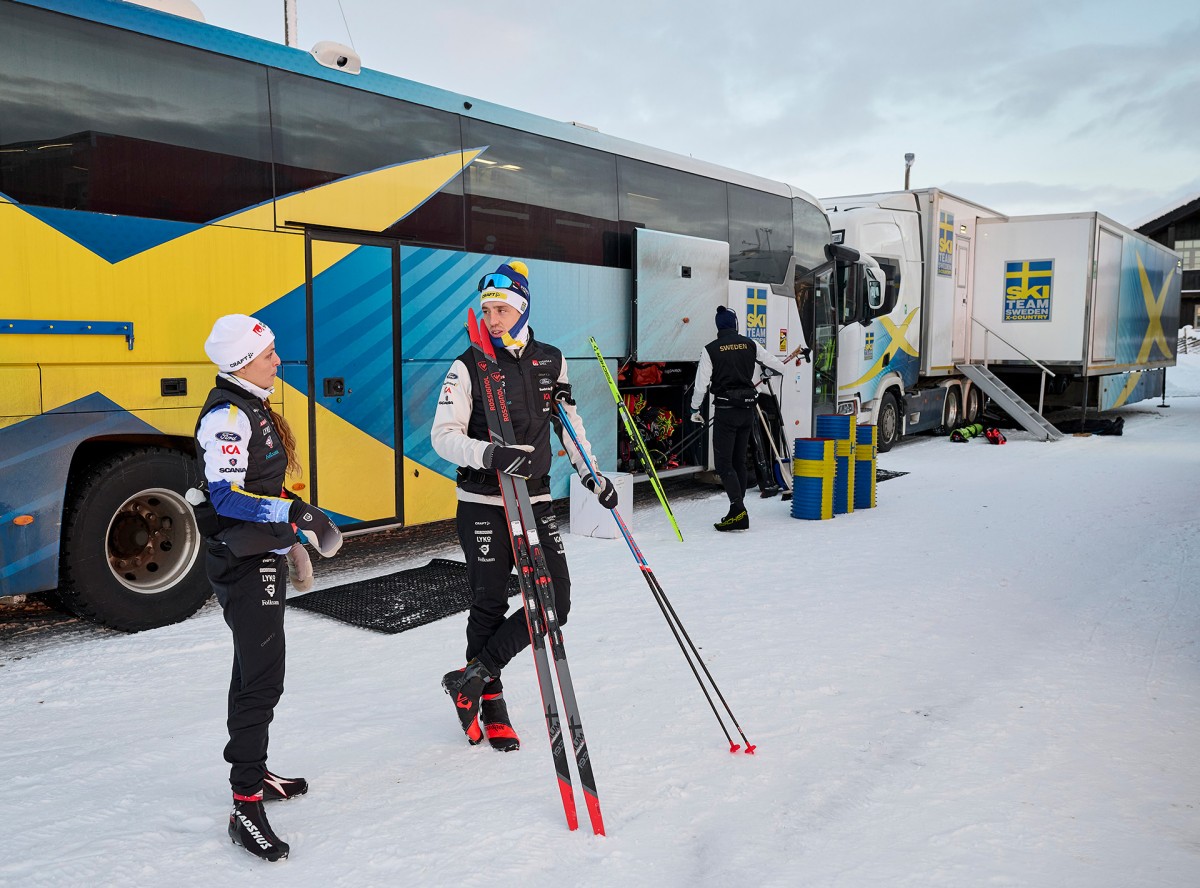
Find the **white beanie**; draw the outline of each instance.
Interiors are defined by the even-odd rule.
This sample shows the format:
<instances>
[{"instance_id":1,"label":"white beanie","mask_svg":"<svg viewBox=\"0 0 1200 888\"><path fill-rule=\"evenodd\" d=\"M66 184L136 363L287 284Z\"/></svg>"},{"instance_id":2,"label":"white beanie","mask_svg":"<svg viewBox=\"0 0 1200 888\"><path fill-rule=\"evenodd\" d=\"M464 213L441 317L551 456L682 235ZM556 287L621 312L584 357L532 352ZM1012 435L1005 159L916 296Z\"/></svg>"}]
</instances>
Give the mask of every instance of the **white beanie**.
<instances>
[{"instance_id":1,"label":"white beanie","mask_svg":"<svg viewBox=\"0 0 1200 888\"><path fill-rule=\"evenodd\" d=\"M204 349L209 358L222 372L231 373L243 367L264 351L274 340L274 334L265 324L250 316L238 314L219 317L204 345Z\"/></svg>"}]
</instances>

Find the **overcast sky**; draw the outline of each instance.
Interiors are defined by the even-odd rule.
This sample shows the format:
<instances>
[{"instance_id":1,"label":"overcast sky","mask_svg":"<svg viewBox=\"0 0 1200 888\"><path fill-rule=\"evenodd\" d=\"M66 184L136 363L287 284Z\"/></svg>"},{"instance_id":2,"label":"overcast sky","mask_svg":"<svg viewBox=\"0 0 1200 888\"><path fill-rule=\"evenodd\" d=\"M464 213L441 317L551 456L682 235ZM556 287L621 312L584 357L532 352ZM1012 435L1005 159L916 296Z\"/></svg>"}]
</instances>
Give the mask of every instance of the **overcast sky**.
<instances>
[{"instance_id":1,"label":"overcast sky","mask_svg":"<svg viewBox=\"0 0 1200 888\"><path fill-rule=\"evenodd\" d=\"M442 0L422 4L340 0L298 0L299 47L330 39L355 46L365 66L554 119L582 121L610 134L790 183L820 197L903 188L905 152L914 152L911 187L941 187L1009 214L1098 210L1130 226L1200 192L1200 5L1193 0L1062 0L932 3L861 0L837 4L807 0L655 2L651 0L608 0L604 3ZM283 43L283 0L197 0L209 23Z\"/></svg>"}]
</instances>

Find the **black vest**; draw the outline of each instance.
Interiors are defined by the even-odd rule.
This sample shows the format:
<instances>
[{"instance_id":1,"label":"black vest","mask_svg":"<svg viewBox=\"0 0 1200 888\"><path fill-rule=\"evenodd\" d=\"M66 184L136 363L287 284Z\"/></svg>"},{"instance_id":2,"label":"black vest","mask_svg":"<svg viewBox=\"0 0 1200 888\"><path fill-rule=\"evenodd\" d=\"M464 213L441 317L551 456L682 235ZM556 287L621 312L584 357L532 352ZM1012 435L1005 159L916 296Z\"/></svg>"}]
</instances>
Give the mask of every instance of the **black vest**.
<instances>
[{"instance_id":1,"label":"black vest","mask_svg":"<svg viewBox=\"0 0 1200 888\"><path fill-rule=\"evenodd\" d=\"M497 349L497 358L505 377L508 408L516 440L512 443L533 445L531 475L528 484L530 496L536 496L549 492L549 474L553 454L549 437L554 411L553 390L562 370L562 354L557 348L534 340L532 331L519 359L506 349ZM466 434L473 439L489 441L482 375L489 365L471 347L459 357L471 373L473 405ZM500 490L495 471L458 467L457 485L465 491L478 494L499 496Z\"/></svg>"},{"instance_id":2,"label":"black vest","mask_svg":"<svg viewBox=\"0 0 1200 888\"><path fill-rule=\"evenodd\" d=\"M263 402L241 387L217 376L215 387L210 391L196 424L196 433L204 416L220 404L232 404L247 415L251 426L250 440L242 444L248 465L242 488L249 493L273 497L286 496L284 485L288 464L286 450ZM290 546L296 541L296 533L288 522L246 522L216 514L219 531L212 538L225 543L237 557L247 557ZM196 448L200 476L205 478L205 454L197 439Z\"/></svg>"},{"instance_id":3,"label":"black vest","mask_svg":"<svg viewBox=\"0 0 1200 888\"><path fill-rule=\"evenodd\" d=\"M731 329L718 331L718 337L706 346L712 365L710 389L715 407L751 407L757 399L753 383L756 364L757 348L755 342Z\"/></svg>"}]
</instances>

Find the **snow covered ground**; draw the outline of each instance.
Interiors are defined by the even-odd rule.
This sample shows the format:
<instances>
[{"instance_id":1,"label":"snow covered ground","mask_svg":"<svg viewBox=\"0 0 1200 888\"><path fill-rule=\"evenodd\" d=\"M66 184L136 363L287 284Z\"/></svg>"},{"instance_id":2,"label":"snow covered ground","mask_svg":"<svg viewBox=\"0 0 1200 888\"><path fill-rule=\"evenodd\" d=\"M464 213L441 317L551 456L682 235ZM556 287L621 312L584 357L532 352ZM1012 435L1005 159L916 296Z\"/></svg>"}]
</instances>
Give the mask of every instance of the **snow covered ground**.
<instances>
[{"instance_id":1,"label":"snow covered ground","mask_svg":"<svg viewBox=\"0 0 1200 888\"><path fill-rule=\"evenodd\" d=\"M272 731L271 765L313 782L307 797L269 807L272 823L293 848L291 859L273 866L255 860L224 837L229 795L221 752L231 641L215 606L183 624L131 637L98 631L6 640L0 650L0 884L140 886L275 884L294 886L843 886L1044 886L1048 888L1178 888L1200 882L1200 358L1190 354L1168 373L1169 409L1150 402L1126 408L1123 437L1072 437L1047 445L1011 431L1004 447L919 438L881 457L880 467L910 473L879 485L878 508L824 522L794 521L780 501L751 501L752 531L723 537L709 526L724 511L720 494L680 502L675 508L687 542L677 543L658 509L638 506L633 532L758 752L733 756L622 541L567 536L577 602L566 635L609 835L567 832L553 778L529 654L506 671L510 707L525 744L516 755L467 746L438 680L460 661L465 616L456 616L394 637L371 633L296 609L288 614L288 682ZM423 564L431 553L396 551L386 569ZM334 561L318 568L318 586L345 582Z\"/></svg>"}]
</instances>

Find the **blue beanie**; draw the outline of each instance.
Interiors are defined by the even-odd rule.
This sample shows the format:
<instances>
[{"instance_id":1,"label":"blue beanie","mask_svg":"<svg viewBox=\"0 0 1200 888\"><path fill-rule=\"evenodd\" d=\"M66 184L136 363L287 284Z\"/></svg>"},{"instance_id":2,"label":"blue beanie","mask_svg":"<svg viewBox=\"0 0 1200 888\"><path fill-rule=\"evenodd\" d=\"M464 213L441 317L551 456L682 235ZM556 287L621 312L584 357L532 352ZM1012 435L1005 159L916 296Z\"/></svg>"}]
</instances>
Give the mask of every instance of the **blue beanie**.
<instances>
[{"instance_id":1,"label":"blue beanie","mask_svg":"<svg viewBox=\"0 0 1200 888\"><path fill-rule=\"evenodd\" d=\"M478 286L481 307L488 302L495 301L504 302L520 312L520 317L516 324L504 336L502 341L494 341L497 346L513 345L517 343L516 337L527 324L530 311L530 296L528 280L528 268L523 262L513 261L498 266L495 272L485 275L480 281Z\"/></svg>"},{"instance_id":2,"label":"blue beanie","mask_svg":"<svg viewBox=\"0 0 1200 888\"><path fill-rule=\"evenodd\" d=\"M736 313L729 309L723 306L718 306L716 310L715 320L716 328L720 330L728 329L736 331L738 326Z\"/></svg>"}]
</instances>

